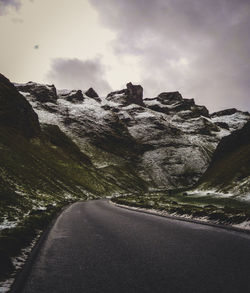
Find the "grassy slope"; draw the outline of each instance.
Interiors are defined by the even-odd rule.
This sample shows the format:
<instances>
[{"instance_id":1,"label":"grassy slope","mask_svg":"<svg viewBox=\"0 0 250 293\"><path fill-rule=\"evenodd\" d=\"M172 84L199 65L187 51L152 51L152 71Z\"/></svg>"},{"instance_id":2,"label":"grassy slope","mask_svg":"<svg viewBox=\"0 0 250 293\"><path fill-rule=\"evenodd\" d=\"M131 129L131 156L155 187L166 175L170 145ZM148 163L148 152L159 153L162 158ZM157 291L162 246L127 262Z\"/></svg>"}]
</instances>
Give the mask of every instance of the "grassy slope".
<instances>
[{"instance_id":1,"label":"grassy slope","mask_svg":"<svg viewBox=\"0 0 250 293\"><path fill-rule=\"evenodd\" d=\"M195 218L200 217L205 217L209 220L217 223L226 224L239 224L246 221L250 221L250 203L240 201L233 198L225 198L213 197L212 195L202 196L191 194L190 195L185 192L169 192L165 191L165 192L142 194L138 197L132 195L128 195L115 198L112 199L115 203L148 209L154 209L160 211L164 211L170 214L185 215Z\"/></svg>"},{"instance_id":2,"label":"grassy slope","mask_svg":"<svg viewBox=\"0 0 250 293\"><path fill-rule=\"evenodd\" d=\"M235 194L246 194L250 192L250 184L249 180L250 176L250 122L247 122L243 128L234 132L230 135L222 139L217 148L212 158L211 164L205 173L201 178L197 184L199 188L206 189L215 189L219 191L226 192L232 192Z\"/></svg>"},{"instance_id":3,"label":"grassy slope","mask_svg":"<svg viewBox=\"0 0 250 293\"><path fill-rule=\"evenodd\" d=\"M0 278L8 273L13 269L9 257L20 253L20 249L29 243L34 237L39 230L47 226L52 217L57 213L60 208L70 202L80 199L87 199L95 197L103 197L115 193L123 193L131 189L138 191L146 190L147 186L133 171L128 168L123 170L109 167L98 169L93 166L88 156L81 152L76 144L62 132L57 126L47 125L43 125L40 136L29 140L16 132L13 128L0 127L0 203L0 225L3 221L19 223L15 228L0 230Z\"/></svg>"},{"instance_id":4,"label":"grassy slope","mask_svg":"<svg viewBox=\"0 0 250 293\"><path fill-rule=\"evenodd\" d=\"M221 159L209 168L202 178L200 179L199 184L203 189L215 188L221 191L227 192L231 190L235 186L239 185L239 192L244 193L249 192L250 186L245 186L247 185L240 186L240 182L242 181L250 175L250 144L241 146L236 150L229 154L225 157Z\"/></svg>"}]
</instances>

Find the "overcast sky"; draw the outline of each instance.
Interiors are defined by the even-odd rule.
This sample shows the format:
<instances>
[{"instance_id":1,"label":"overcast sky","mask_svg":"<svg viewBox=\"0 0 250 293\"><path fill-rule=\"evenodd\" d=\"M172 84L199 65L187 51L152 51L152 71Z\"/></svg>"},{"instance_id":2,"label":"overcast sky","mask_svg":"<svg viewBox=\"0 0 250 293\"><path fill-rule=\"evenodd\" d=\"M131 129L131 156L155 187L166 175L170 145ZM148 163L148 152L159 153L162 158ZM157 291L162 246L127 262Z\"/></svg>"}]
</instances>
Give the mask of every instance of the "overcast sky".
<instances>
[{"instance_id":1,"label":"overcast sky","mask_svg":"<svg viewBox=\"0 0 250 293\"><path fill-rule=\"evenodd\" d=\"M78 88L84 90L92 86L99 94L104 95L111 91L124 88L127 82L140 83L144 89L144 96L152 97L164 91L180 91L185 98L194 98L198 104L203 104L213 111L234 107L250 111L250 0L244 0L0 0L0 72L13 81L20 82L31 81L53 83L59 88Z\"/></svg>"}]
</instances>

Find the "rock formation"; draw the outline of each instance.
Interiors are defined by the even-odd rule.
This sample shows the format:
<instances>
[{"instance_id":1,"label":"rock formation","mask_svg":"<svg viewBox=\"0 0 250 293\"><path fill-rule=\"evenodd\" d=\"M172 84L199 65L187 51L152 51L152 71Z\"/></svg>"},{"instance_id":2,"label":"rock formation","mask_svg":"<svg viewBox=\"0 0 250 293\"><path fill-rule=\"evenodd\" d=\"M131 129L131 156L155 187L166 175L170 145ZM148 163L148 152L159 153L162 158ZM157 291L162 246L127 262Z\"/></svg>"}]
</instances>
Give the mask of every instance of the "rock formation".
<instances>
[{"instance_id":1,"label":"rock formation","mask_svg":"<svg viewBox=\"0 0 250 293\"><path fill-rule=\"evenodd\" d=\"M85 95L96 100L96 101L101 102L101 100L95 90L91 87L91 88L88 89L85 93Z\"/></svg>"}]
</instances>

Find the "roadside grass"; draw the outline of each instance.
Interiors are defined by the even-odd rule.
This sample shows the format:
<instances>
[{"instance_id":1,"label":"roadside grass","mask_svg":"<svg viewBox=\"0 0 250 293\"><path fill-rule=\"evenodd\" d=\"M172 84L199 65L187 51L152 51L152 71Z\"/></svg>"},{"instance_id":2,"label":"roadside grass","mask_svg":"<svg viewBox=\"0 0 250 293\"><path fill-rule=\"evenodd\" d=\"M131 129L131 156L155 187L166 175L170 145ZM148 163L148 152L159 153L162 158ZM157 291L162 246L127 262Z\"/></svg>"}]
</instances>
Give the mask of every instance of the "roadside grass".
<instances>
[{"instance_id":1,"label":"roadside grass","mask_svg":"<svg viewBox=\"0 0 250 293\"><path fill-rule=\"evenodd\" d=\"M45 210L32 210L29 215L24 218L16 227L4 229L0 231L0 281L6 280L15 269L15 268L12 262L12 257L20 255L22 249L30 245L34 238L41 232L48 227L51 222L63 207L71 202L66 200L57 204L56 206L48 205Z\"/></svg>"},{"instance_id":2,"label":"roadside grass","mask_svg":"<svg viewBox=\"0 0 250 293\"><path fill-rule=\"evenodd\" d=\"M235 198L224 198L211 195L203 196L202 195L176 191L177 192L169 192L165 191L165 192L150 193L137 195L138 196L129 195L112 198L112 201L118 204L148 209L154 209L160 211L164 211L170 214L184 216L188 216L194 218L205 218L209 221L220 224L230 225L242 223L246 221L250 221L250 202L241 201Z\"/></svg>"}]
</instances>

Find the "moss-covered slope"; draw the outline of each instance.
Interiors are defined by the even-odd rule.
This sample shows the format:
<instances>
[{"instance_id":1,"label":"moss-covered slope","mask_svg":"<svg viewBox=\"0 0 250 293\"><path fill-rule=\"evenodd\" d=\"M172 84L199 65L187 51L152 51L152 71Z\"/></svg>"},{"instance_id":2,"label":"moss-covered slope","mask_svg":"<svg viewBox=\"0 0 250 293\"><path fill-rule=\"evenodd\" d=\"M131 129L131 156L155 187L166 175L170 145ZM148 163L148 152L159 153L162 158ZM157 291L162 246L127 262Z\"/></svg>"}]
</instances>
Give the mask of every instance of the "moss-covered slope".
<instances>
[{"instance_id":1,"label":"moss-covered slope","mask_svg":"<svg viewBox=\"0 0 250 293\"><path fill-rule=\"evenodd\" d=\"M145 182L138 177L132 170L124 168L123 172L118 168L105 168L99 169L95 168L88 157L80 151L77 145L56 126L50 125L43 125L40 135L30 140L21 135L14 128L0 127L0 242L0 279L12 271L13 267L10 257L20 253L20 249L30 243L38 231L46 227L61 207L73 201L107 196L116 193L122 194L131 191L142 191L147 189Z\"/></svg>"},{"instance_id":2,"label":"moss-covered slope","mask_svg":"<svg viewBox=\"0 0 250 293\"><path fill-rule=\"evenodd\" d=\"M109 194L116 192L123 192L129 189L131 180L136 185L132 186L134 190L144 190L146 186L141 179L131 172L129 177L125 169L122 175L119 170L98 170L92 164L89 158L80 151L76 144L71 141L57 126L49 125L43 125L41 134L36 138L29 140L15 132L15 130L4 127L0 127L0 159L1 163L0 168L0 198L1 202L0 213L0 219L6 216L10 219L19 214L24 214L30 210L35 206L45 206L49 204L54 204L67 198L78 198L85 199L91 197L104 197ZM112 176L120 178L119 182L112 179Z\"/></svg>"}]
</instances>

